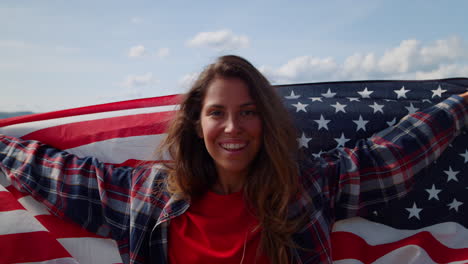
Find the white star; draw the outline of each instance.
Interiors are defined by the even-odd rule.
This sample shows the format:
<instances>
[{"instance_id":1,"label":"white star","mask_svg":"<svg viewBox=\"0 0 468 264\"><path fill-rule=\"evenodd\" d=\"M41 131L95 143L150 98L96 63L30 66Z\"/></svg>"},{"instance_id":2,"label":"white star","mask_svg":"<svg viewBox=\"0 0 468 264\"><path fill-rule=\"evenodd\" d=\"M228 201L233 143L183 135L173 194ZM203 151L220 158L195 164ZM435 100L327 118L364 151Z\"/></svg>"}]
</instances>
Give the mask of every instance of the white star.
<instances>
[{"instance_id":1,"label":"white star","mask_svg":"<svg viewBox=\"0 0 468 264\"><path fill-rule=\"evenodd\" d=\"M324 115L321 115L319 120L313 120L318 123L319 127L318 128L319 131L321 128L326 128L324 129L328 130L328 126L326 125L331 121L329 120L325 120L323 116Z\"/></svg>"},{"instance_id":2,"label":"white star","mask_svg":"<svg viewBox=\"0 0 468 264\"><path fill-rule=\"evenodd\" d=\"M359 119L357 120L352 120L353 122L357 124L356 132L357 131L360 129L364 129L362 130L366 131L366 127L364 126L370 121L364 120L363 120L361 115L359 115Z\"/></svg>"},{"instance_id":3,"label":"white star","mask_svg":"<svg viewBox=\"0 0 468 264\"><path fill-rule=\"evenodd\" d=\"M312 153L312 154L315 158L319 158L320 157L322 153L325 153L321 150L317 153Z\"/></svg>"},{"instance_id":4,"label":"white star","mask_svg":"<svg viewBox=\"0 0 468 264\"><path fill-rule=\"evenodd\" d=\"M305 107L309 105L307 104L303 104L299 102L296 104L291 104L296 107L296 112L302 111L307 112L305 108L307 108Z\"/></svg>"},{"instance_id":5,"label":"white star","mask_svg":"<svg viewBox=\"0 0 468 264\"><path fill-rule=\"evenodd\" d=\"M436 90L431 90L432 92L433 93L431 98L434 98L436 96L440 97L443 95L441 94L445 92L448 90L442 90L440 84Z\"/></svg>"},{"instance_id":6,"label":"white star","mask_svg":"<svg viewBox=\"0 0 468 264\"><path fill-rule=\"evenodd\" d=\"M335 105L330 105L335 108L335 113L339 113L337 112L341 111L345 113L346 113L346 112L344 108L348 105L343 105L338 102L337 101Z\"/></svg>"},{"instance_id":7,"label":"white star","mask_svg":"<svg viewBox=\"0 0 468 264\"><path fill-rule=\"evenodd\" d=\"M435 189L435 185L433 184L431 189L424 189L429 193L429 197L428 200L431 200L433 198L437 200L439 200L438 193L442 191L439 189Z\"/></svg>"},{"instance_id":8,"label":"white star","mask_svg":"<svg viewBox=\"0 0 468 264\"><path fill-rule=\"evenodd\" d=\"M297 138L299 144L299 148L303 147L308 148L308 143L311 139L312 138L308 138L305 136L305 132L304 134L303 132L301 138Z\"/></svg>"},{"instance_id":9,"label":"white star","mask_svg":"<svg viewBox=\"0 0 468 264\"><path fill-rule=\"evenodd\" d=\"M410 219L412 217L417 217L415 218L420 219L419 213L422 211L422 208L417 208L417 207L416 203L413 203L413 207L411 208L406 208L406 210L410 213L408 219Z\"/></svg>"},{"instance_id":10,"label":"white star","mask_svg":"<svg viewBox=\"0 0 468 264\"><path fill-rule=\"evenodd\" d=\"M386 122L388 125L388 126L392 126L396 124L396 118L394 117L392 121Z\"/></svg>"},{"instance_id":11,"label":"white star","mask_svg":"<svg viewBox=\"0 0 468 264\"><path fill-rule=\"evenodd\" d=\"M336 94L337 93L332 93L330 87L327 92L328 93L322 93L321 95L326 98L333 98Z\"/></svg>"},{"instance_id":12,"label":"white star","mask_svg":"<svg viewBox=\"0 0 468 264\"><path fill-rule=\"evenodd\" d=\"M409 107L404 107L408 110L408 114L414 114L415 112L419 110L419 108L414 107L412 104L411 102Z\"/></svg>"},{"instance_id":13,"label":"white star","mask_svg":"<svg viewBox=\"0 0 468 264\"><path fill-rule=\"evenodd\" d=\"M344 133L342 133L340 138L334 138L337 143L338 143L337 147L344 147L345 143L348 141L350 141L350 139L346 138L344 135Z\"/></svg>"},{"instance_id":14,"label":"white star","mask_svg":"<svg viewBox=\"0 0 468 264\"><path fill-rule=\"evenodd\" d=\"M312 100L312 102L318 101L323 102L321 97L310 97L308 98Z\"/></svg>"},{"instance_id":15,"label":"white star","mask_svg":"<svg viewBox=\"0 0 468 264\"><path fill-rule=\"evenodd\" d=\"M458 154L464 158L464 163L467 163L468 161L468 149L464 152L466 153L460 154Z\"/></svg>"},{"instance_id":16,"label":"white star","mask_svg":"<svg viewBox=\"0 0 468 264\"><path fill-rule=\"evenodd\" d=\"M397 99L401 98L400 97L404 98L408 98L406 97L406 93L410 91L411 90L406 90L404 86L401 86L403 87L399 90L394 90L394 91L397 95Z\"/></svg>"},{"instance_id":17,"label":"white star","mask_svg":"<svg viewBox=\"0 0 468 264\"><path fill-rule=\"evenodd\" d=\"M451 180L457 181L458 183L458 180L456 176L459 172L460 171L453 171L451 168L451 166L449 166L449 170L448 171L444 171L447 175L448 176L447 181L448 183Z\"/></svg>"},{"instance_id":18,"label":"white star","mask_svg":"<svg viewBox=\"0 0 468 264\"><path fill-rule=\"evenodd\" d=\"M458 212L458 207L462 205L463 203L464 202L460 202L458 201L454 198L452 202L453 203L451 203L446 206L449 206L449 210L451 209L455 209L456 212Z\"/></svg>"},{"instance_id":19,"label":"white star","mask_svg":"<svg viewBox=\"0 0 468 264\"><path fill-rule=\"evenodd\" d=\"M383 110L384 105L380 105L375 102L374 103L373 105L369 105L369 107L373 108L374 112L372 113L381 112L382 114L384 113Z\"/></svg>"},{"instance_id":20,"label":"white star","mask_svg":"<svg viewBox=\"0 0 468 264\"><path fill-rule=\"evenodd\" d=\"M295 95L294 91L292 90L290 95L289 96L285 96L286 99L297 99L301 96L299 95Z\"/></svg>"},{"instance_id":21,"label":"white star","mask_svg":"<svg viewBox=\"0 0 468 264\"><path fill-rule=\"evenodd\" d=\"M362 97L363 98L370 98L370 94L374 93L372 92L374 91L368 91L368 89L366 86L365 89L362 91L358 91L358 92Z\"/></svg>"},{"instance_id":22,"label":"white star","mask_svg":"<svg viewBox=\"0 0 468 264\"><path fill-rule=\"evenodd\" d=\"M355 101L360 102L359 98L355 97L347 97L347 98L350 102Z\"/></svg>"}]
</instances>

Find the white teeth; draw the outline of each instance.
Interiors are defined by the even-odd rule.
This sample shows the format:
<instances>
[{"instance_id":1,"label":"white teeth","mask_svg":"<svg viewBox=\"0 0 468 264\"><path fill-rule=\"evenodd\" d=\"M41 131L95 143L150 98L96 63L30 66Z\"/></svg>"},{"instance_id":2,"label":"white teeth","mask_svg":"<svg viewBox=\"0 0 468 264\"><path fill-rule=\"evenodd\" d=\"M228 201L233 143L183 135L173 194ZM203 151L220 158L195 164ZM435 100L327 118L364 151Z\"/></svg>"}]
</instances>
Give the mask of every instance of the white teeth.
<instances>
[{"instance_id":1,"label":"white teeth","mask_svg":"<svg viewBox=\"0 0 468 264\"><path fill-rule=\"evenodd\" d=\"M227 144L221 144L222 147L228 150L237 150L242 148L246 146L245 142L244 144L239 144L229 143Z\"/></svg>"}]
</instances>

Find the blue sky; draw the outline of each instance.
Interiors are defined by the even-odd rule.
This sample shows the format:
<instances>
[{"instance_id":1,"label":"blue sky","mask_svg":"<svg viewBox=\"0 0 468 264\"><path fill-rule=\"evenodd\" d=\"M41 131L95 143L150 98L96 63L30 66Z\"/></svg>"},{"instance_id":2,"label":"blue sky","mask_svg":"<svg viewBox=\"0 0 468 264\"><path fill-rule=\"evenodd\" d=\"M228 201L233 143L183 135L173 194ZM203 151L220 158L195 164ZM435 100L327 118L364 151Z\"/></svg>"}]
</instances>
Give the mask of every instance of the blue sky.
<instances>
[{"instance_id":1,"label":"blue sky","mask_svg":"<svg viewBox=\"0 0 468 264\"><path fill-rule=\"evenodd\" d=\"M92 1L21 1L5 0L0 2L0 111L17 111L26 110L42 112L115 101L180 93L186 90L190 82L202 68L220 55L235 54L245 57L255 65L275 84L306 82L373 79L426 79L468 76L468 1L273 1L171 1Z\"/></svg>"}]
</instances>

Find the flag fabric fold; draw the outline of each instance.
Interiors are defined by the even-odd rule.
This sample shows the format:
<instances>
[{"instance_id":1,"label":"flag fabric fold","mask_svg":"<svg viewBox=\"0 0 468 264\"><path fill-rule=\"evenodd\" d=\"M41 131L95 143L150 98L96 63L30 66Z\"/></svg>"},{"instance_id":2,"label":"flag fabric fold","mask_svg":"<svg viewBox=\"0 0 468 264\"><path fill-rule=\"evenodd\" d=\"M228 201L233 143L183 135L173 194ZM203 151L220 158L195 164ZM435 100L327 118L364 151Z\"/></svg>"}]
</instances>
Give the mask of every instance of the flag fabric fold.
<instances>
[{"instance_id":1,"label":"flag fabric fold","mask_svg":"<svg viewBox=\"0 0 468 264\"><path fill-rule=\"evenodd\" d=\"M333 260L338 263L468 263L468 138L465 129L436 162L418 174L414 190L405 198L388 203L385 207L376 209L364 216L343 220L336 223L332 235ZM297 126L300 151L309 156L317 156L324 152L337 147L352 147L357 139L365 138L396 123L404 116L434 104L454 94L459 94L467 90L468 78L417 81L361 81L282 85L277 87L285 105L291 113ZM178 97L174 95L91 106L0 120L0 134L38 140L81 157L94 156L106 163L122 166L135 166L144 162L154 162L156 145L164 138L165 129L177 108ZM51 215L41 204L11 186L4 175L0 171L0 263L122 263L114 241L89 233L74 224Z\"/></svg>"}]
</instances>

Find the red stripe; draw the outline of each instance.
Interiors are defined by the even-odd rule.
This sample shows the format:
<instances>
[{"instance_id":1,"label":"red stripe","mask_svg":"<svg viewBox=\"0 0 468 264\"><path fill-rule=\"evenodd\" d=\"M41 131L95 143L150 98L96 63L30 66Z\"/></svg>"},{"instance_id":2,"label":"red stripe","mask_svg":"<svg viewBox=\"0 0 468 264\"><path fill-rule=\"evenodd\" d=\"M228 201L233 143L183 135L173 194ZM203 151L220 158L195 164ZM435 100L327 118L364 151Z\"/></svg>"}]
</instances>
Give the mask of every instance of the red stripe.
<instances>
[{"instance_id":1,"label":"red stripe","mask_svg":"<svg viewBox=\"0 0 468 264\"><path fill-rule=\"evenodd\" d=\"M0 120L0 127L23 123L38 121L50 119L59 118L82 115L122 110L143 108L178 104L180 100L178 95L170 95L166 96L132 100L111 103L82 107L50 112L46 113L42 113L3 119Z\"/></svg>"},{"instance_id":2,"label":"red stripe","mask_svg":"<svg viewBox=\"0 0 468 264\"><path fill-rule=\"evenodd\" d=\"M11 185L10 185L7 187L6 188L16 199L17 200L23 197L31 195L28 193L21 192Z\"/></svg>"},{"instance_id":3,"label":"red stripe","mask_svg":"<svg viewBox=\"0 0 468 264\"><path fill-rule=\"evenodd\" d=\"M55 239L66 238L89 237L102 238L104 237L100 236L93 233L89 232L77 224L76 224L70 220L64 220L55 216L51 215L39 215L35 217L50 233Z\"/></svg>"},{"instance_id":4,"label":"red stripe","mask_svg":"<svg viewBox=\"0 0 468 264\"><path fill-rule=\"evenodd\" d=\"M47 232L45 231L40 231L36 232L22 233L16 234L4 235L0 235L0 263L36 262L71 257L71 256L60 243Z\"/></svg>"},{"instance_id":5,"label":"red stripe","mask_svg":"<svg viewBox=\"0 0 468 264\"><path fill-rule=\"evenodd\" d=\"M449 248L441 243L428 232L421 232L409 237L396 242L372 246L367 243L364 239L352 233L344 232L333 232L331 237L332 239L332 243L333 260L356 259L366 264L371 263L394 250L409 245L416 245L424 249L434 262L439 263L468 260L468 248L456 249Z\"/></svg>"},{"instance_id":6,"label":"red stripe","mask_svg":"<svg viewBox=\"0 0 468 264\"><path fill-rule=\"evenodd\" d=\"M0 191L0 212L3 212L17 210L25 210L25 209L10 192L4 191Z\"/></svg>"},{"instance_id":7,"label":"red stripe","mask_svg":"<svg viewBox=\"0 0 468 264\"><path fill-rule=\"evenodd\" d=\"M116 138L120 138L136 136L160 134L164 132L167 126L168 121L173 117L174 111L165 112L142 114L116 117L94 120L85 121L45 128L28 134L22 137L24 140L33 139L60 149L68 149L100 141Z\"/></svg>"}]
</instances>

